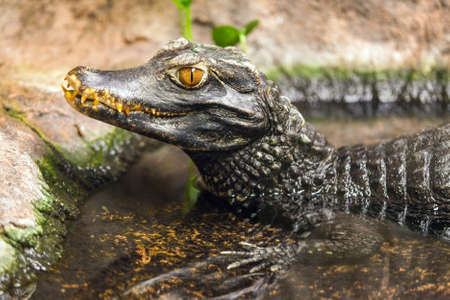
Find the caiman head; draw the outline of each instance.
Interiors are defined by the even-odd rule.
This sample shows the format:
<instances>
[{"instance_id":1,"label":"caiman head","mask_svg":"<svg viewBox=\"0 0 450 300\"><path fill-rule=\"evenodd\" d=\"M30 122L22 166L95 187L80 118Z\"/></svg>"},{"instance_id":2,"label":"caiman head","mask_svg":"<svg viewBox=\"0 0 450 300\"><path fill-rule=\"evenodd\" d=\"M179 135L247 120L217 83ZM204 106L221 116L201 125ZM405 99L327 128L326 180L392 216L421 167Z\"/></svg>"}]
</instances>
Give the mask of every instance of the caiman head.
<instances>
[{"instance_id":1,"label":"caiman head","mask_svg":"<svg viewBox=\"0 0 450 300\"><path fill-rule=\"evenodd\" d=\"M77 67L70 71L66 77L67 86L62 88L69 104L82 113L94 118L180 147L188 151L221 151L239 148L264 135L269 127L268 108L263 96L269 84L264 75L258 71L240 51L234 48L225 48L191 43L185 39L179 39L169 43L144 65L135 68L111 71L98 70L87 67Z\"/></svg>"}]
</instances>

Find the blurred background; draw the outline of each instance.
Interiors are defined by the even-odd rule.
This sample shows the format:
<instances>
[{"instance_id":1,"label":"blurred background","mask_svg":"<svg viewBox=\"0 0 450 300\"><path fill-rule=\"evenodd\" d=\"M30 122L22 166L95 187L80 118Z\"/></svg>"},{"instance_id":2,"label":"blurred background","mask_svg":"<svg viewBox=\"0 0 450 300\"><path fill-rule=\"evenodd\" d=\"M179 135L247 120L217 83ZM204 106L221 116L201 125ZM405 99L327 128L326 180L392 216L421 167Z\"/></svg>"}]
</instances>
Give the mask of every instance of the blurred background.
<instances>
[{"instance_id":1,"label":"blurred background","mask_svg":"<svg viewBox=\"0 0 450 300\"><path fill-rule=\"evenodd\" d=\"M212 43L211 32L213 27L221 25L232 25L240 28L251 20L258 19L260 24L248 38L248 54L257 66L265 70L278 65L304 64L314 66L337 66L372 69L416 68L425 70L438 66L448 67L450 60L450 8L447 0L402 0L398 1L354 0L333 1L323 0L305 1L271 0L239 1L193 0L191 8L194 42ZM3 0L0 4L1 17L0 22L0 61L3 67L29 68L41 72L64 70L75 65L94 65L98 68L127 66L144 62L164 43L181 35L177 8L173 2L168 0L139 0L13 1Z\"/></svg>"}]
</instances>

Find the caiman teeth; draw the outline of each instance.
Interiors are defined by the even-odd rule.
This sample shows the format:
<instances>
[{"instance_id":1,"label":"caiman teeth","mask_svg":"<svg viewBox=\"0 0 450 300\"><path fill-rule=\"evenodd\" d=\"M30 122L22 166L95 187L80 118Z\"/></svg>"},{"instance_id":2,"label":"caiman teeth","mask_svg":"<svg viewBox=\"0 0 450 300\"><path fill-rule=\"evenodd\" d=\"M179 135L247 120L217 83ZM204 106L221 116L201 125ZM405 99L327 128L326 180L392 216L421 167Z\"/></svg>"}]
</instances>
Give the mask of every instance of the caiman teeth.
<instances>
[{"instance_id":1,"label":"caiman teeth","mask_svg":"<svg viewBox=\"0 0 450 300\"><path fill-rule=\"evenodd\" d=\"M64 93L66 100L74 106L79 106L90 107L95 110L97 109L100 103L120 113L124 112L127 116L132 112L144 112L153 116L160 117L172 117L185 116L187 113L164 112L154 108L143 107L138 104L134 104L128 105L122 102L120 98L116 98L107 91L97 91L92 88L86 88L82 86L81 81L77 78L75 74L69 74L64 78L67 82L67 86L62 85L61 87ZM80 104L75 104L75 100L78 96L80 100ZM92 101L92 104L87 103Z\"/></svg>"},{"instance_id":2,"label":"caiman teeth","mask_svg":"<svg viewBox=\"0 0 450 300\"><path fill-rule=\"evenodd\" d=\"M123 104L121 103L116 103L115 106L116 106L116 110L119 112L122 112Z\"/></svg>"},{"instance_id":3,"label":"caiman teeth","mask_svg":"<svg viewBox=\"0 0 450 300\"><path fill-rule=\"evenodd\" d=\"M72 102L75 98L77 95L77 91L73 90L69 90L62 85L61 84L62 90L63 88L65 98L70 102Z\"/></svg>"},{"instance_id":4,"label":"caiman teeth","mask_svg":"<svg viewBox=\"0 0 450 300\"><path fill-rule=\"evenodd\" d=\"M96 95L95 91L91 88L87 88L82 92L81 101L82 105L88 98L90 99L94 98L95 100ZM94 106L96 105L94 100ZM98 105L98 100L97 103Z\"/></svg>"}]
</instances>

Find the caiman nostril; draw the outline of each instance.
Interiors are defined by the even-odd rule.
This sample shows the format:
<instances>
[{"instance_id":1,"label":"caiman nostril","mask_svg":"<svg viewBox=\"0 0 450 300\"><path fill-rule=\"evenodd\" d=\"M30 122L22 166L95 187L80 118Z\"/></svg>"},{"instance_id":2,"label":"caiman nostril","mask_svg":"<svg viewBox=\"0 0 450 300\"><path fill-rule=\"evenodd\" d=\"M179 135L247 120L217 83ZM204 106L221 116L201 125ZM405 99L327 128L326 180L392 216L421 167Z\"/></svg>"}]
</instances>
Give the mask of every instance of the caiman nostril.
<instances>
[{"instance_id":1,"label":"caiman nostril","mask_svg":"<svg viewBox=\"0 0 450 300\"><path fill-rule=\"evenodd\" d=\"M79 91L81 86L81 82L75 74L71 74L69 73L65 78L65 79L67 82L67 87L69 88L73 88L73 90L78 91Z\"/></svg>"},{"instance_id":2,"label":"caiman nostril","mask_svg":"<svg viewBox=\"0 0 450 300\"><path fill-rule=\"evenodd\" d=\"M81 74L82 74L89 70L89 68L82 66L77 66L67 73L65 79L67 82L67 88L71 88L76 91L79 91L82 85L80 78L79 78Z\"/></svg>"},{"instance_id":3,"label":"caiman nostril","mask_svg":"<svg viewBox=\"0 0 450 300\"><path fill-rule=\"evenodd\" d=\"M70 103L72 103L78 94L79 94L82 84L79 78L78 79L78 75L86 70L86 67L78 66L70 71L66 76L64 79L67 82L66 87L62 84L62 91L63 89L65 99Z\"/></svg>"},{"instance_id":4,"label":"caiman nostril","mask_svg":"<svg viewBox=\"0 0 450 300\"><path fill-rule=\"evenodd\" d=\"M70 71L69 74L65 77L65 81L67 81L67 87L64 87L64 85L61 86L63 90L65 99L70 103L73 102L79 92L79 91L81 87L81 82L77 77L75 74L70 74Z\"/></svg>"},{"instance_id":5,"label":"caiman nostril","mask_svg":"<svg viewBox=\"0 0 450 300\"><path fill-rule=\"evenodd\" d=\"M70 71L68 73L69 77L71 75L77 75L81 73L83 73L90 70L88 69L90 68L83 66L78 66L74 68Z\"/></svg>"}]
</instances>

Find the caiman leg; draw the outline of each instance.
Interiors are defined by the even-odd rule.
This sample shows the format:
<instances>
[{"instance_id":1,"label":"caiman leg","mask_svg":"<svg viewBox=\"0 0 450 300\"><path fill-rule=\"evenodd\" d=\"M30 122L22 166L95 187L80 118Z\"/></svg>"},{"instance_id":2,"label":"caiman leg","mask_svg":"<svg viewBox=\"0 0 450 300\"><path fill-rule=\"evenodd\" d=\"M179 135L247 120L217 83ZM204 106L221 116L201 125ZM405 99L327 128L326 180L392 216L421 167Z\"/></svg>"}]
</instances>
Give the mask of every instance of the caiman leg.
<instances>
[{"instance_id":1,"label":"caiman leg","mask_svg":"<svg viewBox=\"0 0 450 300\"><path fill-rule=\"evenodd\" d=\"M239 257L237 261L230 264L227 268L231 269L254 263L256 265L250 269L250 274L265 269L274 272L285 272L294 262L307 263L305 264L317 263L321 264L331 262L361 259L370 255L378 248L384 240L379 231L383 225L367 218L363 217L339 213L330 221L317 226L306 239L299 240L295 243L291 244L282 243L273 247L260 247L246 243L240 243L246 251L224 251L222 254Z\"/></svg>"}]
</instances>

